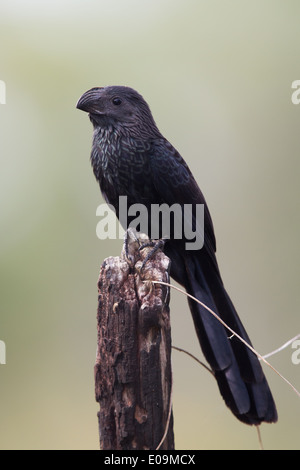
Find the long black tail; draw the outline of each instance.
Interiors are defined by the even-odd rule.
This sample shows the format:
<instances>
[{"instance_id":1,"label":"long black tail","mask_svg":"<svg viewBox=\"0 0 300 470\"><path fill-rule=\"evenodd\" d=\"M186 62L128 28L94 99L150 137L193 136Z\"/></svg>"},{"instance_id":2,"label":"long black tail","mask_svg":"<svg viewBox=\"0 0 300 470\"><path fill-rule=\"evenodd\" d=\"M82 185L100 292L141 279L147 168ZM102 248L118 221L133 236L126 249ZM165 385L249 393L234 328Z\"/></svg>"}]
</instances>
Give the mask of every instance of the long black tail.
<instances>
[{"instance_id":1,"label":"long black tail","mask_svg":"<svg viewBox=\"0 0 300 470\"><path fill-rule=\"evenodd\" d=\"M276 407L270 390L259 361L254 353L249 349L204 308L190 298L189 302L196 330L203 352L215 375L221 393L227 405L238 419L245 423L257 425L263 422L277 422L277 416ZM211 264L211 260L200 259L196 256L187 255L185 259L186 277L186 288L189 293L205 304L220 316L224 322L250 344L250 340L224 287L217 268L215 269Z\"/></svg>"}]
</instances>

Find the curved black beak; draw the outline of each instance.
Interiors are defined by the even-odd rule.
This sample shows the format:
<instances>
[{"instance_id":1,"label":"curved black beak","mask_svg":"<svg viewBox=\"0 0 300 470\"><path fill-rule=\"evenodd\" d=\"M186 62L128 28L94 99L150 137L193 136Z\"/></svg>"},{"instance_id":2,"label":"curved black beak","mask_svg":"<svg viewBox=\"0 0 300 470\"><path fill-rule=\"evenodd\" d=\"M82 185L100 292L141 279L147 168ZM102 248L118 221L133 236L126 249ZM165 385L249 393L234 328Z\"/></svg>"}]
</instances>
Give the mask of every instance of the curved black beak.
<instances>
[{"instance_id":1,"label":"curved black beak","mask_svg":"<svg viewBox=\"0 0 300 470\"><path fill-rule=\"evenodd\" d=\"M101 110L99 108L100 101L101 95L101 91L104 87L96 87L89 90L82 95L79 99L76 105L76 108L81 110L95 114L102 114Z\"/></svg>"}]
</instances>

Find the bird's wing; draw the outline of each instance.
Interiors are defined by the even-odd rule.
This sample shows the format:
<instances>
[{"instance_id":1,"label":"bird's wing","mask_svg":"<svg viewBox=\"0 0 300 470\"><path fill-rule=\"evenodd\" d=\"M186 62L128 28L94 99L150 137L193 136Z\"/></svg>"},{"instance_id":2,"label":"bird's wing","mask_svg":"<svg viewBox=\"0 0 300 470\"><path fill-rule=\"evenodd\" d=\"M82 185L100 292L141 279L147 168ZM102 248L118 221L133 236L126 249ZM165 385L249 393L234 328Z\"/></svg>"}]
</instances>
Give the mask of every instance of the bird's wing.
<instances>
[{"instance_id":1,"label":"bird's wing","mask_svg":"<svg viewBox=\"0 0 300 470\"><path fill-rule=\"evenodd\" d=\"M204 197L187 164L175 148L167 140L163 139L154 143L150 151L150 166L156 191L160 196L162 201L170 205L177 203L181 205L189 205L204 204L204 246L213 257L216 250L216 244L212 220Z\"/></svg>"}]
</instances>

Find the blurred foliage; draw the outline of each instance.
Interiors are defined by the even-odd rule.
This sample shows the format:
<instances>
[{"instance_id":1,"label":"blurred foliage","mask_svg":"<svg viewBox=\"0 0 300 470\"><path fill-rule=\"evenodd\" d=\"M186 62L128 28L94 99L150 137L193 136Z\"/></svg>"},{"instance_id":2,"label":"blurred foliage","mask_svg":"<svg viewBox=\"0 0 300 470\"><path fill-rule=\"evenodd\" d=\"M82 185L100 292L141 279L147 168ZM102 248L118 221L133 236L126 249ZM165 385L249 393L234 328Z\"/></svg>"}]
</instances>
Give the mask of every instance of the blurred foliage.
<instances>
[{"instance_id":1,"label":"blurred foliage","mask_svg":"<svg viewBox=\"0 0 300 470\"><path fill-rule=\"evenodd\" d=\"M6 342L8 364L0 366L0 445L2 449L98 449L97 406L94 400L93 369L96 345L97 278L100 264L106 256L120 254L121 241L99 241L96 237L96 208L102 199L89 164L92 128L87 116L75 109L78 97L93 85L124 84L137 89L149 103L159 128L187 160L207 199L214 221L218 247L218 257L225 282L254 344L262 354L274 349L299 332L299 134L300 108L291 103L291 82L300 78L299 41L299 1L177 0L85 0L39 1L2 0L0 6L0 79L6 82L6 105L0 105L0 150L1 232L0 255L1 296L0 339ZM225 407L213 379L193 361L175 351L173 355L175 436L177 449L257 449L258 443L255 430L238 422ZM272 371L266 370L279 411L279 424L261 427L265 448L299 448L299 399ZM172 291L172 327L173 343L201 357L186 301ZM292 350L288 349L270 360L296 387L300 388L299 370L291 361Z\"/></svg>"}]
</instances>

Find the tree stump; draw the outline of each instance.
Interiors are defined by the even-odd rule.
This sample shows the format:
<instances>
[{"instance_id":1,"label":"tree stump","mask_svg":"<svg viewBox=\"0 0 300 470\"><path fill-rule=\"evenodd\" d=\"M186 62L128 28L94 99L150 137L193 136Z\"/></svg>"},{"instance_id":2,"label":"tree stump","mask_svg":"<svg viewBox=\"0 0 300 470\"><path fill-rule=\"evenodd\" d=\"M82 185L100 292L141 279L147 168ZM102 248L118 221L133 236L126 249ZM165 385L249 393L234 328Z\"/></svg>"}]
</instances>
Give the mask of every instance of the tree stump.
<instances>
[{"instance_id":1,"label":"tree stump","mask_svg":"<svg viewBox=\"0 0 300 470\"><path fill-rule=\"evenodd\" d=\"M96 400L101 405L98 414L100 444L101 450L156 450L160 444L160 449L174 449L173 420L171 405L172 378L171 369L171 333L169 313L169 289L165 286L151 283L151 280L169 282L169 273L170 261L160 249L154 250L151 245L140 249L141 245L145 245L149 240L145 235L129 230L127 234L127 257L123 249L121 257L109 257L102 263L98 284L98 305L97 320L98 340L95 370L95 388Z\"/></svg>"}]
</instances>

